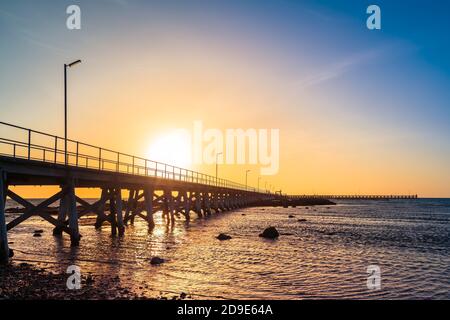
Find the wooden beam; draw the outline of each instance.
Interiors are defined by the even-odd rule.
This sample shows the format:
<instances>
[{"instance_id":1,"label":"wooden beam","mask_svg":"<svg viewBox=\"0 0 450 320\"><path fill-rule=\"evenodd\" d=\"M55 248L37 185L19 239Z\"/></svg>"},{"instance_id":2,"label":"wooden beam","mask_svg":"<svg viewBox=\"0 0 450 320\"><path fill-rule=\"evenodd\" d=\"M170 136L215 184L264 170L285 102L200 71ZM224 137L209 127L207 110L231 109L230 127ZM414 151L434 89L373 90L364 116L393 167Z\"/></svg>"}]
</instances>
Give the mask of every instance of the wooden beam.
<instances>
[{"instance_id":1,"label":"wooden beam","mask_svg":"<svg viewBox=\"0 0 450 320\"><path fill-rule=\"evenodd\" d=\"M62 231L64 231L68 233L70 236L71 232L70 229L65 225L60 225L60 222L56 219L52 217L50 213L46 213L42 212L38 214L41 218L42 218L56 227L60 227Z\"/></svg>"},{"instance_id":2,"label":"wooden beam","mask_svg":"<svg viewBox=\"0 0 450 320\"><path fill-rule=\"evenodd\" d=\"M118 230L119 236L123 236L124 234L125 229L123 215L123 210L121 190L122 189L118 188L115 191L115 205L117 218Z\"/></svg>"},{"instance_id":3,"label":"wooden beam","mask_svg":"<svg viewBox=\"0 0 450 320\"><path fill-rule=\"evenodd\" d=\"M139 195L139 191L136 196L136 197L135 201L137 202L145 196L145 192L143 192L140 194Z\"/></svg>"},{"instance_id":4,"label":"wooden beam","mask_svg":"<svg viewBox=\"0 0 450 320\"><path fill-rule=\"evenodd\" d=\"M195 192L195 209L198 216L198 217L202 217L202 212L201 207L202 209L201 202L201 195L199 191Z\"/></svg>"},{"instance_id":5,"label":"wooden beam","mask_svg":"<svg viewBox=\"0 0 450 320\"><path fill-rule=\"evenodd\" d=\"M191 202L191 198L192 197L188 196L188 191L185 191L183 195L184 205L184 215L187 221L191 220L190 219Z\"/></svg>"},{"instance_id":6,"label":"wooden beam","mask_svg":"<svg viewBox=\"0 0 450 320\"><path fill-rule=\"evenodd\" d=\"M155 202L159 202L164 200L165 195L163 194L159 196L158 197L155 193L154 198L153 202L154 201Z\"/></svg>"},{"instance_id":7,"label":"wooden beam","mask_svg":"<svg viewBox=\"0 0 450 320\"><path fill-rule=\"evenodd\" d=\"M126 214L124 218L124 224L128 224L129 221L132 224L134 224L134 220L138 210L137 207L137 199L139 195L139 190L130 190L130 193L128 202L127 206L127 210L130 210Z\"/></svg>"},{"instance_id":8,"label":"wooden beam","mask_svg":"<svg viewBox=\"0 0 450 320\"><path fill-rule=\"evenodd\" d=\"M138 202L140 198L144 195L144 193L143 191L140 195L139 191L138 189L135 193L135 195L132 204L133 205L131 211L132 209L131 215L129 221L130 219L131 224L134 224L135 216L137 215L142 216L139 214L141 210L142 209L138 208L139 204ZM144 218L142 219L146 220L148 219Z\"/></svg>"},{"instance_id":9,"label":"wooden beam","mask_svg":"<svg viewBox=\"0 0 450 320\"><path fill-rule=\"evenodd\" d=\"M67 193L67 189L63 189L51 197L43 201L39 205L35 206L29 202L17 195L10 190L9 189L7 194L13 199L13 197L18 197L22 203L26 204L26 210L23 214L7 224L7 229L8 231L34 215L40 215L39 212L48 208L48 206L52 204L58 200Z\"/></svg>"},{"instance_id":10,"label":"wooden beam","mask_svg":"<svg viewBox=\"0 0 450 320\"><path fill-rule=\"evenodd\" d=\"M117 225L116 214L117 214L115 197L116 197L114 189L111 189L110 192L109 201L110 199L110 215L109 215L111 226L111 232L112 236L115 236L117 233Z\"/></svg>"},{"instance_id":11,"label":"wooden beam","mask_svg":"<svg viewBox=\"0 0 450 320\"><path fill-rule=\"evenodd\" d=\"M55 226L54 233L55 235L55 229L58 228L61 232L64 231L70 234L70 230L65 226L64 221L61 225L60 221L52 217L50 213L42 211L40 210L44 210L48 208L48 204L45 208L42 208L38 211L36 211L37 206L35 206L10 190L8 192L8 196L15 201L22 205L27 209L25 210L33 210L34 213L31 215L37 215L49 222ZM62 196L61 199L65 198L65 196ZM9 223L7 227L10 227ZM60 234L61 233L57 233L56 235ZM11 228L14 227L13 225Z\"/></svg>"},{"instance_id":12,"label":"wooden beam","mask_svg":"<svg viewBox=\"0 0 450 320\"><path fill-rule=\"evenodd\" d=\"M62 227L65 226L65 223L68 210L68 199L67 195L61 197L60 201L60 205L58 211L58 217L57 222L58 220L58 224L53 230L53 235L58 236L62 235Z\"/></svg>"},{"instance_id":13,"label":"wooden beam","mask_svg":"<svg viewBox=\"0 0 450 320\"><path fill-rule=\"evenodd\" d=\"M126 224L128 220L128 218L132 209L133 205L134 195L136 191L134 189L130 189L129 191L129 195L126 207L124 218L124 223Z\"/></svg>"},{"instance_id":14,"label":"wooden beam","mask_svg":"<svg viewBox=\"0 0 450 320\"><path fill-rule=\"evenodd\" d=\"M142 214L142 211L137 211L135 215L136 215L142 218L143 220L148 221L148 217L146 215ZM151 227L151 224L148 225Z\"/></svg>"},{"instance_id":15,"label":"wooden beam","mask_svg":"<svg viewBox=\"0 0 450 320\"><path fill-rule=\"evenodd\" d=\"M84 200L76 196L76 201L82 205L83 209L78 214L79 218L88 213L94 213L98 215L102 215L106 217L100 209L101 206L103 206L107 199L103 197L102 196L99 200L92 204L90 204Z\"/></svg>"},{"instance_id":16,"label":"wooden beam","mask_svg":"<svg viewBox=\"0 0 450 320\"><path fill-rule=\"evenodd\" d=\"M108 216L104 213L105 205L106 201L109 199L109 192L106 188L102 188L101 199L100 198L101 201L96 211L94 212L97 214L97 218L95 223L95 227L96 229L100 229L104 221L108 221Z\"/></svg>"},{"instance_id":17,"label":"wooden beam","mask_svg":"<svg viewBox=\"0 0 450 320\"><path fill-rule=\"evenodd\" d=\"M5 216L5 207L6 203L5 199L6 199L5 195L6 179L5 173L0 169L0 263L4 264L9 261L9 249L7 235L7 230Z\"/></svg>"},{"instance_id":18,"label":"wooden beam","mask_svg":"<svg viewBox=\"0 0 450 320\"><path fill-rule=\"evenodd\" d=\"M173 199L171 191L169 189L165 189L163 192L163 196L161 206L162 204L163 218L165 218L167 223L171 223L169 222L173 220Z\"/></svg>"},{"instance_id":19,"label":"wooden beam","mask_svg":"<svg viewBox=\"0 0 450 320\"><path fill-rule=\"evenodd\" d=\"M78 218L76 200L74 183L73 181L69 181L67 188L68 188L68 207L69 225L71 241L71 246L78 246L79 244L80 238L78 222Z\"/></svg>"},{"instance_id":20,"label":"wooden beam","mask_svg":"<svg viewBox=\"0 0 450 320\"><path fill-rule=\"evenodd\" d=\"M147 221L149 228L154 228L155 225L153 217L153 201L154 189L151 187L149 187L144 190L144 196L145 206L147 213Z\"/></svg>"},{"instance_id":21,"label":"wooden beam","mask_svg":"<svg viewBox=\"0 0 450 320\"><path fill-rule=\"evenodd\" d=\"M7 192L7 196L8 196L14 201L23 206L26 210L31 208L35 206L31 204L31 203L25 200L15 193L13 191L9 190Z\"/></svg>"},{"instance_id":22,"label":"wooden beam","mask_svg":"<svg viewBox=\"0 0 450 320\"><path fill-rule=\"evenodd\" d=\"M207 216L211 215L210 203L210 199L209 192L203 192L202 195L203 201L202 206L203 204L203 209Z\"/></svg>"}]
</instances>

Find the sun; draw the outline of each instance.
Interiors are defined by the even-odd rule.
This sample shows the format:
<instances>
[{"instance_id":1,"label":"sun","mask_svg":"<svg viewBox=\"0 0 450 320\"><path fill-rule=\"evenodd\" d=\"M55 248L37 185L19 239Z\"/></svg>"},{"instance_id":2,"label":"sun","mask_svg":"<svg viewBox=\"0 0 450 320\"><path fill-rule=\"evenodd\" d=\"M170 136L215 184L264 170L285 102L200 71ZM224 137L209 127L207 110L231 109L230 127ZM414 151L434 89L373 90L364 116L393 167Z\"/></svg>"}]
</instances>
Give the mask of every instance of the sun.
<instances>
[{"instance_id":1,"label":"sun","mask_svg":"<svg viewBox=\"0 0 450 320\"><path fill-rule=\"evenodd\" d=\"M189 133L187 130L177 129L159 136L152 142L148 150L147 155L150 160L152 160L182 168L189 169L192 163L191 138Z\"/></svg>"}]
</instances>

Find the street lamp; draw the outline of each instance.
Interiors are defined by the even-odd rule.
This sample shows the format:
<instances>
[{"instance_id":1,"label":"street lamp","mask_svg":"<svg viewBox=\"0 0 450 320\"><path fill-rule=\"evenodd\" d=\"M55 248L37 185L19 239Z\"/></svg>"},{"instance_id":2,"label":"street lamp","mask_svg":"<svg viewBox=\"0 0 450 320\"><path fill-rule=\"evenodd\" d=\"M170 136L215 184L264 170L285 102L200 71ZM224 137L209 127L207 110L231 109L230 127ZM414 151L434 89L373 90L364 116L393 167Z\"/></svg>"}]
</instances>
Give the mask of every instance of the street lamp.
<instances>
[{"instance_id":1,"label":"street lamp","mask_svg":"<svg viewBox=\"0 0 450 320\"><path fill-rule=\"evenodd\" d=\"M248 180L248 173L252 171L251 170L247 170L246 173L245 186L245 190L249 189L247 188L248 182L247 184Z\"/></svg>"},{"instance_id":2,"label":"street lamp","mask_svg":"<svg viewBox=\"0 0 450 320\"><path fill-rule=\"evenodd\" d=\"M218 156L223 154L221 151L220 153L216 153L216 187L218 184Z\"/></svg>"},{"instance_id":3,"label":"street lamp","mask_svg":"<svg viewBox=\"0 0 450 320\"><path fill-rule=\"evenodd\" d=\"M67 68L70 68L82 62L80 61L82 60L77 60L69 64L64 64L64 114L65 120L64 129L65 133L64 137L65 141L64 143L65 161L65 165L69 164L68 163L67 144L67 93Z\"/></svg>"}]
</instances>

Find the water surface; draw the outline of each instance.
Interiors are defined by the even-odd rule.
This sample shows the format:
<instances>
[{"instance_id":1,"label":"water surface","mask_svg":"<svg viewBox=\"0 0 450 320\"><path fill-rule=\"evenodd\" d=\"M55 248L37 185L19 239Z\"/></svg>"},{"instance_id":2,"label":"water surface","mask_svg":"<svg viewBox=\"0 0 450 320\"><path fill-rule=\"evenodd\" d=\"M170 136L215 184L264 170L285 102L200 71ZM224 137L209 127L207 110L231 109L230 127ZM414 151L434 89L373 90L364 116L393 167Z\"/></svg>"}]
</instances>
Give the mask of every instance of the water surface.
<instances>
[{"instance_id":1,"label":"water surface","mask_svg":"<svg viewBox=\"0 0 450 320\"><path fill-rule=\"evenodd\" d=\"M9 234L10 245L15 251L15 260L32 262L53 271L60 271L72 264L79 265L83 273L92 272L96 277L111 277L134 292L154 296L160 292L187 293L196 298L281 299L340 298L431 299L450 299L450 199L421 199L416 200L366 201L340 201L337 206L325 206L290 208L252 208L217 214L205 219L193 219L189 224L181 219L172 226L166 226L158 212L156 216L156 228L149 233L146 223L138 218L134 226L128 226L124 238L113 238L107 225L100 231L94 230L92 218L82 218L80 230L83 237L79 248L71 248L67 235L61 241L51 235L52 226L38 218L33 218L13 229ZM367 285L367 269L368 265L378 265L381 270L381 290L368 290ZM266 240L257 236L266 226L275 226L281 233L279 240ZM162 266L151 266L149 262L152 256L158 256L168 260ZM229 241L220 241L214 238L222 232L233 236ZM42 238L33 238L34 229L44 229Z\"/></svg>"}]
</instances>

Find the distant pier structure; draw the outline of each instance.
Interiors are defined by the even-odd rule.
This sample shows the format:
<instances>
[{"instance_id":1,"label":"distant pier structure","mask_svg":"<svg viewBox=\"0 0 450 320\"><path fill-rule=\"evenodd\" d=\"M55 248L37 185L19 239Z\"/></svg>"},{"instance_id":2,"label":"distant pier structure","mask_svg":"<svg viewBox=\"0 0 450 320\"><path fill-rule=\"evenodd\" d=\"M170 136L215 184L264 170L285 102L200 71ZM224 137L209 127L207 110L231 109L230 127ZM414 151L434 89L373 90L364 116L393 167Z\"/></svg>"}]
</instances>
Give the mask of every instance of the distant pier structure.
<instances>
[{"instance_id":1,"label":"distant pier structure","mask_svg":"<svg viewBox=\"0 0 450 320\"><path fill-rule=\"evenodd\" d=\"M319 199L340 200L395 200L419 199L417 194L415 195L301 195L289 196L293 199Z\"/></svg>"}]
</instances>

